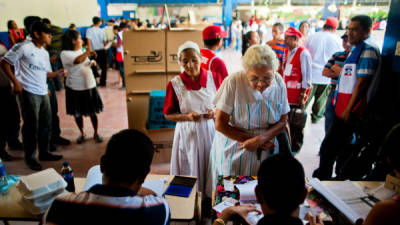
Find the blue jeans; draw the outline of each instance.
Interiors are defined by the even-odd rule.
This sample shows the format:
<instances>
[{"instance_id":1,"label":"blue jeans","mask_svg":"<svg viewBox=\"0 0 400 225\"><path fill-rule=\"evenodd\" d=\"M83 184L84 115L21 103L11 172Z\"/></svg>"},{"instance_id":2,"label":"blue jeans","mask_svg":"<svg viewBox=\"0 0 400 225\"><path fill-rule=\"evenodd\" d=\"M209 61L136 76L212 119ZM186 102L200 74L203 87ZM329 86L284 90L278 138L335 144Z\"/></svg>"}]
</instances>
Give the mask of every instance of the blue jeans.
<instances>
[{"instance_id":1,"label":"blue jeans","mask_svg":"<svg viewBox=\"0 0 400 225\"><path fill-rule=\"evenodd\" d=\"M25 154L25 161L28 163L36 159L36 146L38 145L39 150L39 154L48 154L50 138L51 123L52 119L50 101L48 95L39 95L33 94L23 90L22 94L19 96L19 100L21 111L22 116L24 121L22 129L22 136Z\"/></svg>"}]
</instances>

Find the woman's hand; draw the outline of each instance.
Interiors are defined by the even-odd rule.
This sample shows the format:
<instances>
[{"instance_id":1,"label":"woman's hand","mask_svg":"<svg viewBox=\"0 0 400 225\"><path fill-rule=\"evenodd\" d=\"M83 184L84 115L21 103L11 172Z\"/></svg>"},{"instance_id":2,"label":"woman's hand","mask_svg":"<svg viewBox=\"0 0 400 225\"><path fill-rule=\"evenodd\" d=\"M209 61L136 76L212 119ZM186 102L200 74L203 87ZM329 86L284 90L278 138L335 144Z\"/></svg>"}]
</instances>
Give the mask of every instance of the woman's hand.
<instances>
[{"instance_id":1,"label":"woman's hand","mask_svg":"<svg viewBox=\"0 0 400 225\"><path fill-rule=\"evenodd\" d=\"M199 113L195 112L191 112L187 114L187 119L188 121L192 121L196 122L200 120L201 116Z\"/></svg>"},{"instance_id":2,"label":"woman's hand","mask_svg":"<svg viewBox=\"0 0 400 225\"><path fill-rule=\"evenodd\" d=\"M213 110L212 109L208 109L207 111L206 109L206 114L204 114L204 118L209 119L214 119L215 118L215 114Z\"/></svg>"},{"instance_id":3,"label":"woman's hand","mask_svg":"<svg viewBox=\"0 0 400 225\"><path fill-rule=\"evenodd\" d=\"M97 57L97 53L94 51L90 51L88 48L85 53L86 53L88 57L91 57L96 58Z\"/></svg>"},{"instance_id":4,"label":"woman's hand","mask_svg":"<svg viewBox=\"0 0 400 225\"><path fill-rule=\"evenodd\" d=\"M226 224L233 215L238 215L244 219L248 224L252 224L246 219L248 213L255 211L255 212L262 213L261 211L257 209L255 205L242 205L238 206L232 206L223 210L219 218L222 219ZM218 225L219 223L214 222L213 225Z\"/></svg>"},{"instance_id":5,"label":"woman's hand","mask_svg":"<svg viewBox=\"0 0 400 225\"><path fill-rule=\"evenodd\" d=\"M310 213L308 212L305 217L305 218L310 222L306 224L311 225L324 225L324 224L319 215L316 216L314 220L314 216Z\"/></svg>"},{"instance_id":6,"label":"woman's hand","mask_svg":"<svg viewBox=\"0 0 400 225\"><path fill-rule=\"evenodd\" d=\"M251 138L250 138L245 141L241 143L240 144L238 148L241 149L245 149L251 152L253 152L257 150L263 143L263 141L261 137L260 136L256 136Z\"/></svg>"},{"instance_id":7,"label":"woman's hand","mask_svg":"<svg viewBox=\"0 0 400 225\"><path fill-rule=\"evenodd\" d=\"M272 140L268 140L270 141L265 142L261 147L262 150L266 151L270 150L274 150L274 149L276 145L275 144Z\"/></svg>"}]
</instances>

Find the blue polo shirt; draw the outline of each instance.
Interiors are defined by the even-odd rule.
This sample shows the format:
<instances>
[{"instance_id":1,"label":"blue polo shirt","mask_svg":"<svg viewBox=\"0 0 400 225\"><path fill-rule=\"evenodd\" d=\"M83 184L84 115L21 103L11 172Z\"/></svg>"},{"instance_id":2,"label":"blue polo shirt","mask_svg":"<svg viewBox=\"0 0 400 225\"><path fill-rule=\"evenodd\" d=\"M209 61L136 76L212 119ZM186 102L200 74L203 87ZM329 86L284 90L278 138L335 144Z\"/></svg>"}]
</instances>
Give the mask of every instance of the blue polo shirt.
<instances>
[{"instance_id":1,"label":"blue polo shirt","mask_svg":"<svg viewBox=\"0 0 400 225\"><path fill-rule=\"evenodd\" d=\"M168 204L164 198L159 197L152 195L141 196L130 189L122 187L102 185L95 185L86 192L82 192L78 194L72 193L68 193L58 196L49 209L44 218L44 224L48 223L57 224L127 224L160 225L170 224L170 210Z\"/></svg>"}]
</instances>

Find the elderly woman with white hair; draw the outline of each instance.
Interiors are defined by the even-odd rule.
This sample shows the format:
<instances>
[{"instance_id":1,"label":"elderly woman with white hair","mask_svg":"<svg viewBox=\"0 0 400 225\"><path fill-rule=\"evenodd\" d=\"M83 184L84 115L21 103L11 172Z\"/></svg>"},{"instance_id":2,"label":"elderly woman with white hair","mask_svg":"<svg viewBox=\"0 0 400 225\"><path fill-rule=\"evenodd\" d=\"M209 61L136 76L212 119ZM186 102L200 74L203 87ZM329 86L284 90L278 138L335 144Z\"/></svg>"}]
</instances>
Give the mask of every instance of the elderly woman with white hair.
<instances>
[{"instance_id":1,"label":"elderly woman with white hair","mask_svg":"<svg viewBox=\"0 0 400 225\"><path fill-rule=\"evenodd\" d=\"M262 161L270 155L275 154L279 152L279 145L276 137L281 134L286 124L290 108L288 102L285 84L281 76L276 71L278 67L278 61L274 52L269 46L255 45L248 49L242 59L242 64L245 70L229 76L224 80L213 101L216 106L216 117L215 122L216 132L210 154L209 164L206 188L206 194L210 195L212 190L215 188L218 175L234 175L255 176Z\"/></svg>"},{"instance_id":2,"label":"elderly woman with white hair","mask_svg":"<svg viewBox=\"0 0 400 225\"><path fill-rule=\"evenodd\" d=\"M205 180L208 164L209 154L215 131L214 124L214 108L212 101L216 93L216 88L212 72L201 69L201 56L199 47L196 43L189 41L179 47L178 52L178 59L181 66L184 70L180 75L175 77L168 83L164 103L164 107L163 111L166 119L177 122L175 130L172 151L170 173L173 175L189 175L198 177L198 190L203 192L205 187Z\"/></svg>"}]
</instances>

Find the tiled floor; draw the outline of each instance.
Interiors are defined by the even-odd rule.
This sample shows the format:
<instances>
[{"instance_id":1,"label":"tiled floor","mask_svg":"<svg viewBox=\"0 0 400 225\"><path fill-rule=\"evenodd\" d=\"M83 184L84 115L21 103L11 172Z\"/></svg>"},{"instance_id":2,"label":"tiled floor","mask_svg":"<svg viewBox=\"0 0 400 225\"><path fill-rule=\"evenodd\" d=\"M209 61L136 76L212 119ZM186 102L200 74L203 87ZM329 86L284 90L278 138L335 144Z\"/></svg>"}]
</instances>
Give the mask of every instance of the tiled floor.
<instances>
[{"instance_id":1,"label":"tiled floor","mask_svg":"<svg viewBox=\"0 0 400 225\"><path fill-rule=\"evenodd\" d=\"M62 136L71 140L72 145L58 147L56 153L62 154L65 160L69 161L77 177L84 177L90 167L99 163L100 156L104 153L107 142L112 135L120 130L128 127L128 123L126 105L126 97L125 90L121 90L118 85L119 75L117 71L113 70L108 70L108 76L107 87L98 88L105 106L104 112L99 114L99 132L104 138L104 142L100 144L95 143L92 138L93 130L89 119L85 117L85 130L88 140L80 145L75 142L79 135L79 131L72 116L66 115L65 110L65 94L64 90L57 92L59 107L60 124L62 132ZM306 126L305 133L304 144L302 149L296 157L301 161L305 169L306 175L310 176L312 172L318 165L319 160L318 153L319 147L324 135L323 125L325 121L321 120L318 124L312 124L308 121ZM9 174L15 174L24 175L34 172L27 168L23 161L23 151L11 151L10 153L15 159L10 162L5 162L6 169ZM230 74L241 69L241 65L240 61L241 55L237 52L228 50L221 52L221 56L227 64L228 70ZM162 163L152 166L151 173L160 174L169 174L169 163ZM62 161L56 162L43 162L41 163L44 168L54 167L57 171L61 169ZM23 223L11 223L14 224L31 224L22 222Z\"/></svg>"}]
</instances>

